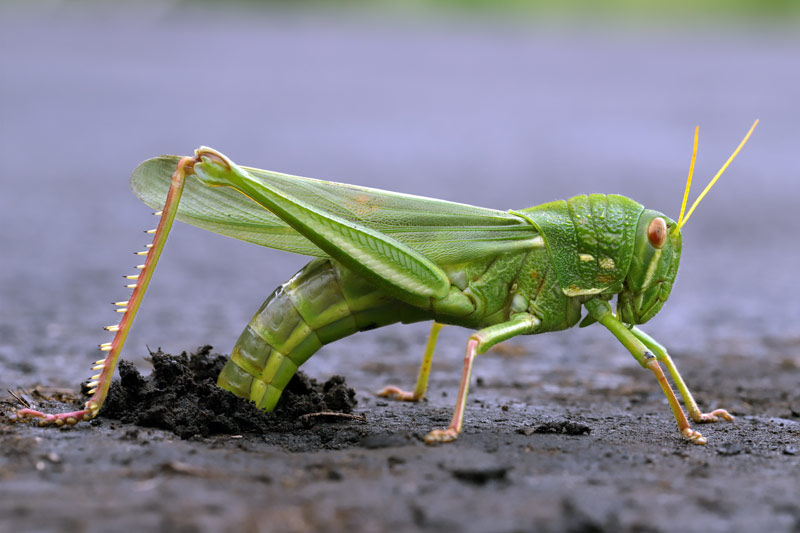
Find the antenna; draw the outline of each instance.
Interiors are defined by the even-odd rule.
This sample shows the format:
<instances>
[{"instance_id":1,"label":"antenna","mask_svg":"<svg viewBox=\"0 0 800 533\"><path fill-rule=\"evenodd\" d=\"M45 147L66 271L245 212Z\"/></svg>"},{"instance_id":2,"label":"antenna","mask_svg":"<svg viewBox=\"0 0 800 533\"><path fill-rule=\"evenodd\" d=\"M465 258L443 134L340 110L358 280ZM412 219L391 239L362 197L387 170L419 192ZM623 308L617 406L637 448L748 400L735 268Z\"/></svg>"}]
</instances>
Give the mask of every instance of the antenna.
<instances>
[{"instance_id":1,"label":"antenna","mask_svg":"<svg viewBox=\"0 0 800 533\"><path fill-rule=\"evenodd\" d=\"M713 186L729 165L735 158L746 143L759 121L757 118L747 133L736 149L694 202L685 217L683 219L683 211L691 182L696 152L698 130L696 127L695 140L695 146L686 189L680 217L675 230L680 230L688 221L694 211L701 201Z\"/></svg>"}]
</instances>

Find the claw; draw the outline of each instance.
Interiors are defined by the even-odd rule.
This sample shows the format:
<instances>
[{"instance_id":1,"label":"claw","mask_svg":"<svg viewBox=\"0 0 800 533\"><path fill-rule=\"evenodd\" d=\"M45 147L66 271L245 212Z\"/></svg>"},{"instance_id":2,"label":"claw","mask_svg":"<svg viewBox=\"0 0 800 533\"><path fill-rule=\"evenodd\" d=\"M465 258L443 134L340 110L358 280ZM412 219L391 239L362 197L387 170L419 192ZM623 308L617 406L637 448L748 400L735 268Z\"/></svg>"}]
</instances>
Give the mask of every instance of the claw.
<instances>
[{"instance_id":1,"label":"claw","mask_svg":"<svg viewBox=\"0 0 800 533\"><path fill-rule=\"evenodd\" d=\"M413 392L406 391L399 388L395 386L388 386L383 389L376 394L380 397L391 398L398 401L409 401L416 402L420 400L420 398L415 396Z\"/></svg>"},{"instance_id":2,"label":"claw","mask_svg":"<svg viewBox=\"0 0 800 533\"><path fill-rule=\"evenodd\" d=\"M718 422L720 418L726 421L733 421L735 418L724 409L717 409L709 413L705 413L697 412L691 413L691 416L694 421L698 423L711 423Z\"/></svg>"},{"instance_id":3,"label":"claw","mask_svg":"<svg viewBox=\"0 0 800 533\"><path fill-rule=\"evenodd\" d=\"M424 442L429 445L451 442L457 439L458 433L455 429L450 428L443 430L433 430L427 434L424 438Z\"/></svg>"},{"instance_id":4,"label":"claw","mask_svg":"<svg viewBox=\"0 0 800 533\"><path fill-rule=\"evenodd\" d=\"M687 427L688 428L683 429L682 434L684 437L694 444L700 445L704 445L707 443L707 439L699 432Z\"/></svg>"}]
</instances>

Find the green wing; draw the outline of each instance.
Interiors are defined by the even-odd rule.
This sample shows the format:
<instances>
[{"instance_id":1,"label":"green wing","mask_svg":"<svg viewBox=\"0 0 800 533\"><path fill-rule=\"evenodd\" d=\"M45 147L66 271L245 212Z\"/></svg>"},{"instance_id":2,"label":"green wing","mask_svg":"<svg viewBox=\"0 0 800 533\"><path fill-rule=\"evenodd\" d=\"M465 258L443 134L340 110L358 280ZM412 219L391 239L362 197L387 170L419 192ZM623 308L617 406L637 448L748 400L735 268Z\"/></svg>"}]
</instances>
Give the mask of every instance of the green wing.
<instances>
[{"instance_id":1,"label":"green wing","mask_svg":"<svg viewBox=\"0 0 800 533\"><path fill-rule=\"evenodd\" d=\"M457 264L478 257L510 250L535 246L534 240L539 234L535 227L521 217L506 212L435 199L289 175L246 167L242 168L270 188L302 199L308 205L359 225L384 233L418 251L437 264ZM305 255L325 257L325 253L275 215L253 200L228 187L209 187L190 177L187 181L177 215L179 220L213 232L260 245ZM142 201L154 209L162 209L171 178L180 156L162 156L145 161L136 168L131 177L131 188Z\"/></svg>"}]
</instances>

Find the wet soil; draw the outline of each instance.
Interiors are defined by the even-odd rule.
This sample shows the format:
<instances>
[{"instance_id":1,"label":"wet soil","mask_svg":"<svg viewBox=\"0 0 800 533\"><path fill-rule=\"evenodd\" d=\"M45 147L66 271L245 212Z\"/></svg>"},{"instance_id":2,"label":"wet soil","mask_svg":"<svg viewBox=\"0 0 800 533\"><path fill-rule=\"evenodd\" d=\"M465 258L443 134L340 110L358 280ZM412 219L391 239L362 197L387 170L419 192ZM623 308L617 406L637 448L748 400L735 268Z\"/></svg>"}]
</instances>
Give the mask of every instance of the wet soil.
<instances>
[{"instance_id":1,"label":"wet soil","mask_svg":"<svg viewBox=\"0 0 800 533\"><path fill-rule=\"evenodd\" d=\"M447 425L451 395L432 394L431 400L412 405L359 394L358 405L340 376L321 384L302 376L292 382L276 413L265 414L213 385L209 372L224 360L205 346L192 356L152 353L153 373L144 377L126 363L105 408L94 422L66 429L40 428L28 424L0 425L0 479L4 480L0 505L7 522L33 530L124 530L134 527L192 531L380 531L392 529L435 531L445 528L467 531L745 531L769 523L771 531L799 531L800 406L796 393L797 358L755 363L746 357L725 356L708 366L687 359L683 366L704 409L727 406L736 417L734 422L697 426L710 440L704 447L681 440L655 381L645 371L632 371L625 387L564 387L553 396L540 389L524 393L524 403L513 383L477 385L471 396L463 434L456 443L430 447L421 442L426 430ZM40 391L21 395L33 404L50 409L67 409L68 393ZM494 352L495 358L517 358L518 346ZM2 406L7 413L16 403L6 397Z\"/></svg>"},{"instance_id":2,"label":"wet soil","mask_svg":"<svg viewBox=\"0 0 800 533\"><path fill-rule=\"evenodd\" d=\"M335 417L351 413L356 403L354 390L347 387L342 376L334 376L322 384L308 377L301 371L289 382L275 410L269 413L259 410L254 404L216 386L216 377L227 360L227 356L211 353L211 346L203 346L189 356L185 353L175 356L158 351L149 356L154 371L143 377L132 363L122 360L119 366L120 379L113 382L99 416L145 427L165 429L182 438L205 437L216 435L284 433L298 430L318 416Z\"/></svg>"}]
</instances>

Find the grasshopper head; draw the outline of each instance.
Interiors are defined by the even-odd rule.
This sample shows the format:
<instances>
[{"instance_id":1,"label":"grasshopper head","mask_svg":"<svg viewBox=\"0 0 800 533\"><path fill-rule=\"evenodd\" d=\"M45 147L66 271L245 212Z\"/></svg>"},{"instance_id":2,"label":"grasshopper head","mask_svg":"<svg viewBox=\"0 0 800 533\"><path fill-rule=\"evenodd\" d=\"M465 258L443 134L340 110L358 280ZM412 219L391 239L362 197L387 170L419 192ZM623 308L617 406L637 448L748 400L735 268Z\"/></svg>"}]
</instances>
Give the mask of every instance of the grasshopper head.
<instances>
[{"instance_id":1,"label":"grasshopper head","mask_svg":"<svg viewBox=\"0 0 800 533\"><path fill-rule=\"evenodd\" d=\"M640 217L635 236L633 258L617 303L617 313L620 320L631 325L645 323L659 311L669 296L677 273L681 254L682 238L676 222L657 211L645 210Z\"/></svg>"},{"instance_id":2,"label":"grasshopper head","mask_svg":"<svg viewBox=\"0 0 800 533\"><path fill-rule=\"evenodd\" d=\"M617 307L618 318L629 325L645 323L659 311L670 294L677 272L680 260L682 241L681 230L699 204L743 147L758 123L756 119L752 126L733 153L686 212L685 208L690 190L697 150L699 128L695 129L694 144L690 167L679 218L677 223L659 212L646 209L641 215L636 232L633 257L622 291L619 295Z\"/></svg>"}]
</instances>

